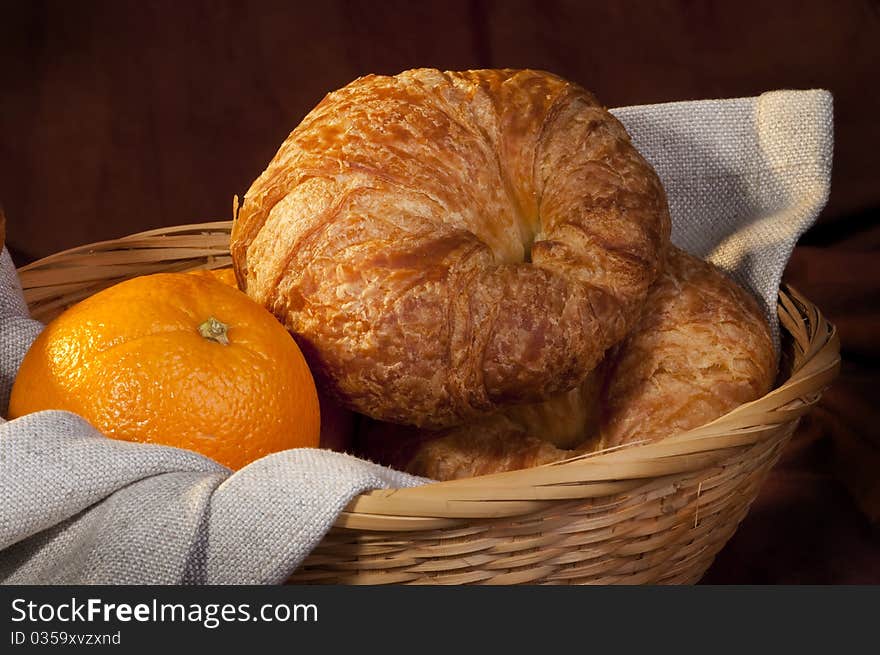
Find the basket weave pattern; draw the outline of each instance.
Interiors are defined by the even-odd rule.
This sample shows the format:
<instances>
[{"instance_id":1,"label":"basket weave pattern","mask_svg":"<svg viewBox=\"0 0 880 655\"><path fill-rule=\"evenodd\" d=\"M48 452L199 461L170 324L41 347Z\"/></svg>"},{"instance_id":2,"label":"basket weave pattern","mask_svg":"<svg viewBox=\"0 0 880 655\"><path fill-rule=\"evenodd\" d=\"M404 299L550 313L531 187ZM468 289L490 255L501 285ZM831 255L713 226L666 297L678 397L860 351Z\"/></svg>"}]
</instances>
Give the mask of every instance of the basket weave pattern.
<instances>
[{"instance_id":1,"label":"basket weave pattern","mask_svg":"<svg viewBox=\"0 0 880 655\"><path fill-rule=\"evenodd\" d=\"M835 330L814 305L792 288L780 291L779 314L783 335L781 374L774 391L704 426L654 443L637 444L530 469L396 490L378 490L360 495L349 504L324 539L289 581L297 583L432 584L596 583L601 584L690 583L698 581L741 522L800 419L818 399L839 370L839 344ZM72 304L126 278L150 273L227 267L230 263L228 249L230 221L165 228L58 253L18 270L33 317L46 322Z\"/></svg>"}]
</instances>

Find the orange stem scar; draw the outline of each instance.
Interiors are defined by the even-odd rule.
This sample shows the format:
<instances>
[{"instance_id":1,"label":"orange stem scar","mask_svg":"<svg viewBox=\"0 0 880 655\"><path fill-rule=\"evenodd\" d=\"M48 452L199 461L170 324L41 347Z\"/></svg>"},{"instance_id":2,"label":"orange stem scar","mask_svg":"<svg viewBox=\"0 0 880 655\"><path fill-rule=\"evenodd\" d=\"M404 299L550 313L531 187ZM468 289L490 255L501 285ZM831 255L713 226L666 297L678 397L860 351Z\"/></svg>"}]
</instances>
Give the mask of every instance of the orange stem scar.
<instances>
[{"instance_id":1,"label":"orange stem scar","mask_svg":"<svg viewBox=\"0 0 880 655\"><path fill-rule=\"evenodd\" d=\"M225 345L229 345L228 333L228 326L212 316L198 326L199 334L204 338Z\"/></svg>"}]
</instances>

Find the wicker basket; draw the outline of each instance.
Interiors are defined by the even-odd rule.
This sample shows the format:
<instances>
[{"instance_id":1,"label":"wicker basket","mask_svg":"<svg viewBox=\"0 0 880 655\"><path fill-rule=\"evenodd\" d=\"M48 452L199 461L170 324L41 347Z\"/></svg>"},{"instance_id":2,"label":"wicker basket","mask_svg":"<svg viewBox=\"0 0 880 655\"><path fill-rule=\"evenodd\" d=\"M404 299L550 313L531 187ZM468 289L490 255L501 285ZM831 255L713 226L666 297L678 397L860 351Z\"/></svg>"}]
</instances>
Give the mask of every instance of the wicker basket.
<instances>
[{"instance_id":1,"label":"wicker basket","mask_svg":"<svg viewBox=\"0 0 880 655\"><path fill-rule=\"evenodd\" d=\"M405 489L374 491L360 495L349 504L325 538L293 576L290 582L467 584L474 583L692 583L698 581L740 523L797 424L839 371L839 345L835 330L812 303L789 287L780 293L778 310L783 330L783 354L779 383L772 392L702 427L650 444L639 444L530 469ZM18 272L33 316L45 322L68 306L109 285L139 274L229 266L229 221L161 229L65 251L24 267Z\"/></svg>"}]
</instances>

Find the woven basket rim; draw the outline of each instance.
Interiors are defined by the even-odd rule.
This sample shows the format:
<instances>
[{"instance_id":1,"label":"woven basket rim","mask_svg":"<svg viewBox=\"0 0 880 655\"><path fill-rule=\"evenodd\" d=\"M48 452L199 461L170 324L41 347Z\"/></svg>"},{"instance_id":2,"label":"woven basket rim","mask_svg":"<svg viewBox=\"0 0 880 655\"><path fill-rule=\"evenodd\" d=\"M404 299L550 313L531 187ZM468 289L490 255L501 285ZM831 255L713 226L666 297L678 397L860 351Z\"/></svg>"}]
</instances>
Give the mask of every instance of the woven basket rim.
<instances>
[{"instance_id":1,"label":"woven basket rim","mask_svg":"<svg viewBox=\"0 0 880 655\"><path fill-rule=\"evenodd\" d=\"M651 443L636 443L533 468L406 488L368 491L354 498L338 518L335 527L363 530L406 531L449 527L469 519L490 519L531 514L553 503L599 499L631 492L653 479L715 467L735 449L752 447L780 425L794 420L806 413L837 374L840 366L839 341L836 329L805 296L789 285L783 285L779 293L778 313L784 337L791 350L791 372L785 380L761 398L738 407L706 425ZM64 250L19 268L19 274L26 299L35 316L46 318L96 291L127 278L162 270L181 271L229 266L228 243L231 220L164 227Z\"/></svg>"}]
</instances>

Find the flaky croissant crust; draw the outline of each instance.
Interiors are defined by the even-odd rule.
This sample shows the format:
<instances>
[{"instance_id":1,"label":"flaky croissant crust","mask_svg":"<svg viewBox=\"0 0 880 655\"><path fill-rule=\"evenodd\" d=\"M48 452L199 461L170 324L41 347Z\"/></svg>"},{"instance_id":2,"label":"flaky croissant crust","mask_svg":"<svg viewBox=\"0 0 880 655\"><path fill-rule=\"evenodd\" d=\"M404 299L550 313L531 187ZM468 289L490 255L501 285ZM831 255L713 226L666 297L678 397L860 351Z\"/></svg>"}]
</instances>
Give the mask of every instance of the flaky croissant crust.
<instances>
[{"instance_id":1,"label":"flaky croissant crust","mask_svg":"<svg viewBox=\"0 0 880 655\"><path fill-rule=\"evenodd\" d=\"M382 420L428 427L449 426L508 404L539 400L576 386L597 364L605 350L624 337L659 270L670 229L666 198L656 174L631 144L623 127L584 89L548 73L526 70L489 70L457 72L417 69L391 77L368 75L327 96L290 135L267 168L247 192L232 231L231 250L239 285L276 315L298 339L320 383L352 409Z\"/></svg>"},{"instance_id":2,"label":"flaky croissant crust","mask_svg":"<svg viewBox=\"0 0 880 655\"><path fill-rule=\"evenodd\" d=\"M414 474L440 480L456 479L535 466L602 449L635 442L651 442L706 424L742 404L759 398L771 389L776 373L776 357L765 315L753 297L711 265L675 248L670 249L665 270L648 294L642 316L631 333L608 353L602 365L576 389L538 404L513 407L462 426L436 431L368 422L360 437L359 447L365 456ZM562 448L554 444L579 442Z\"/></svg>"}]
</instances>

